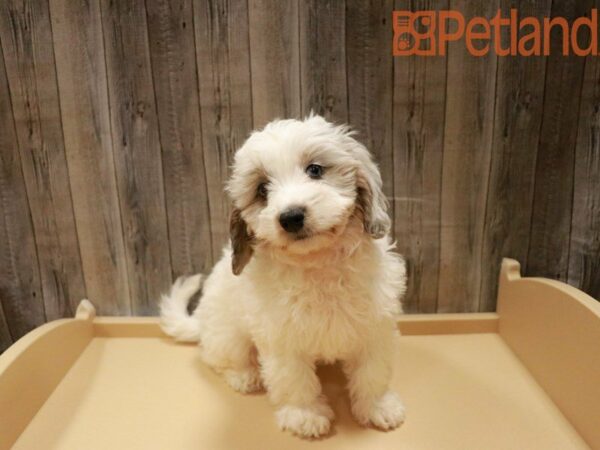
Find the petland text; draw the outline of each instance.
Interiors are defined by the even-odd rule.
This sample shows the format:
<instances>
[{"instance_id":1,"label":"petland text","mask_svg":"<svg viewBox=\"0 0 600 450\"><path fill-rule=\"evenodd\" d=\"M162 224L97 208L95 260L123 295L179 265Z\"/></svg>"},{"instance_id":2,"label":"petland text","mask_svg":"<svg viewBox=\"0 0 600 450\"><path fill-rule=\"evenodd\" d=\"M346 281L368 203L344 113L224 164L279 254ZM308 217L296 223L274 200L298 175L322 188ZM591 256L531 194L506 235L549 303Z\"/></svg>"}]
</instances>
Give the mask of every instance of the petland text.
<instances>
[{"instance_id":1,"label":"petland text","mask_svg":"<svg viewBox=\"0 0 600 450\"><path fill-rule=\"evenodd\" d=\"M457 41L464 38L467 50L474 56L485 56L491 51L500 56L517 55L526 56L550 54L550 37L560 32L562 55L572 54L582 56L598 54L598 28L597 9L591 9L589 17L579 17L570 23L563 17L544 18L530 17L519 18L517 9L511 9L509 17L503 17L500 9L493 18L474 17L467 21L461 12L453 10L427 11L393 11L393 27L394 31L393 50L394 56L418 55L423 56L444 56L446 52L446 44L452 41Z\"/></svg>"}]
</instances>

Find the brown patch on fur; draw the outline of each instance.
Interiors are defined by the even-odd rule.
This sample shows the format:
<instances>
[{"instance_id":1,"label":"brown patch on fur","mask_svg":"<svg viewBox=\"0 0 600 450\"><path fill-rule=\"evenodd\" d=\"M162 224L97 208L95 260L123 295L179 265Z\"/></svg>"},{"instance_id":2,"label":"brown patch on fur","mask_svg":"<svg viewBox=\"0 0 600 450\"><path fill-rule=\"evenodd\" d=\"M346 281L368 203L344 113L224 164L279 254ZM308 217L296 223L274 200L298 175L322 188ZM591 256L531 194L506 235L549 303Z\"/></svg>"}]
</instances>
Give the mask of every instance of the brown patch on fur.
<instances>
[{"instance_id":1,"label":"brown patch on fur","mask_svg":"<svg viewBox=\"0 0 600 450\"><path fill-rule=\"evenodd\" d=\"M249 261L253 253L252 243L253 237L249 232L246 223L241 216L241 210L234 208L231 215L230 222L230 234L233 252L232 259L232 270L235 275L239 275L242 271Z\"/></svg>"},{"instance_id":2,"label":"brown patch on fur","mask_svg":"<svg viewBox=\"0 0 600 450\"><path fill-rule=\"evenodd\" d=\"M355 210L354 214L358 217L362 219L365 231L376 239L381 238L386 235L389 229L389 218L386 213L387 207L387 201L383 193L377 183L370 181L368 175L363 170L359 169L356 176L357 194Z\"/></svg>"},{"instance_id":3,"label":"brown patch on fur","mask_svg":"<svg viewBox=\"0 0 600 450\"><path fill-rule=\"evenodd\" d=\"M353 214L361 220L363 224L365 232L369 233L374 237L381 237L373 228L372 220L373 202L373 194L369 183L365 176L359 171L357 175L357 195L355 209Z\"/></svg>"},{"instance_id":4,"label":"brown patch on fur","mask_svg":"<svg viewBox=\"0 0 600 450\"><path fill-rule=\"evenodd\" d=\"M356 217L363 225L365 232L368 232L368 225L366 221L366 213L365 209L366 207L366 203L364 199L366 195L361 188L357 188L357 195L352 216Z\"/></svg>"}]
</instances>

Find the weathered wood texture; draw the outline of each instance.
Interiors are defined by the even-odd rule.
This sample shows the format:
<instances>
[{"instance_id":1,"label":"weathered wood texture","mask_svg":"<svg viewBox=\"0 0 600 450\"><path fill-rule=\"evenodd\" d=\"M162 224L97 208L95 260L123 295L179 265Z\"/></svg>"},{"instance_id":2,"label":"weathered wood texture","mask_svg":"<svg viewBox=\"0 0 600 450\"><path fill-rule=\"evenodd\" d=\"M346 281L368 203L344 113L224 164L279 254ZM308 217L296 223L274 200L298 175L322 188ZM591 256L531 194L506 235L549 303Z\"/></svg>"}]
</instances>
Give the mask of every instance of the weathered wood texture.
<instances>
[{"instance_id":1,"label":"weathered wood texture","mask_svg":"<svg viewBox=\"0 0 600 450\"><path fill-rule=\"evenodd\" d=\"M392 122L393 136L393 180L394 228L399 250L407 256L408 289L404 307L407 312L436 312L437 308L440 255L440 224L442 165L446 95L446 78L447 58L411 56L394 58L393 103L393 118ZM425 1L413 2L400 1L394 6L398 10L430 10L435 8L448 9L448 1ZM431 48L432 42L426 41L424 48Z\"/></svg>"},{"instance_id":2,"label":"weathered wood texture","mask_svg":"<svg viewBox=\"0 0 600 450\"><path fill-rule=\"evenodd\" d=\"M579 111L577 137L575 154L573 206L571 224L568 276L568 282L599 298L600 294L600 134L600 61L597 57L587 59L586 63ZM600 7L596 1L596 8Z\"/></svg>"},{"instance_id":3,"label":"weathered wood texture","mask_svg":"<svg viewBox=\"0 0 600 450\"><path fill-rule=\"evenodd\" d=\"M248 2L251 66L253 119L255 128L260 128L275 118L301 117L300 92L300 58L298 2L287 0L254 0Z\"/></svg>"},{"instance_id":4,"label":"weathered wood texture","mask_svg":"<svg viewBox=\"0 0 600 450\"><path fill-rule=\"evenodd\" d=\"M478 310L482 268L482 251L485 213L492 145L497 62L498 57L492 52L480 57L472 57L462 42L454 41L448 44L447 57L446 106L442 163L440 233L440 260L437 310L441 312L468 311ZM450 1L450 8L462 11L465 16L493 17L499 6L497 1L479 2L461 1Z\"/></svg>"},{"instance_id":5,"label":"weathered wood texture","mask_svg":"<svg viewBox=\"0 0 600 450\"><path fill-rule=\"evenodd\" d=\"M90 300L102 306L102 311L108 314L131 314L131 304L122 224L115 170L114 152L111 136L109 101L100 6L98 0L74 3L67 0L50 0L50 9L64 139L75 217L87 294Z\"/></svg>"},{"instance_id":6,"label":"weathered wood texture","mask_svg":"<svg viewBox=\"0 0 600 450\"><path fill-rule=\"evenodd\" d=\"M393 36L390 20L393 9L392 2L385 0L366 2L359 0L347 0L345 21L348 120L359 133L358 137L370 150L377 160L384 182L383 189L388 198L393 199L394 176L392 136L393 76L393 58L389 57L389 45ZM393 216L395 201L391 200L390 205L390 215Z\"/></svg>"},{"instance_id":7,"label":"weathered wood texture","mask_svg":"<svg viewBox=\"0 0 600 450\"><path fill-rule=\"evenodd\" d=\"M306 115L312 112L322 115L329 120L340 122L348 122L348 107L347 70L354 70L346 66L346 35L345 31L346 15L345 0L307 0L299 2L299 25L301 114Z\"/></svg>"},{"instance_id":8,"label":"weathered wood texture","mask_svg":"<svg viewBox=\"0 0 600 450\"><path fill-rule=\"evenodd\" d=\"M35 239L28 200L22 173L19 151L11 106L11 100L3 58L0 62L0 133L0 211L2 219L0 230L0 298L2 310L0 324L0 347L5 348L10 344L11 339L15 339L44 322L46 318L43 301ZM0 48L0 56L4 55Z\"/></svg>"},{"instance_id":9,"label":"weathered wood texture","mask_svg":"<svg viewBox=\"0 0 600 450\"><path fill-rule=\"evenodd\" d=\"M487 311L494 309L497 291L497 281L502 257L510 257L518 260L526 268L530 233L535 175L535 168L543 109L544 85L542 81L545 77L546 59L539 57L522 58L500 57L498 61L495 102L494 125L487 197L485 210L481 265L489 269L481 271L481 284L479 309ZM515 4L512 0L501 0L503 10L515 5L524 16L541 18L550 16L551 0L522 0ZM510 38L507 32L503 37L502 48L509 48Z\"/></svg>"},{"instance_id":10,"label":"weathered wood texture","mask_svg":"<svg viewBox=\"0 0 600 450\"><path fill-rule=\"evenodd\" d=\"M213 259L211 240L209 197L206 172L212 168L206 167L203 147L195 47L192 4L190 0L147 0L146 4L155 96L157 106L162 159L172 272L175 277L209 269Z\"/></svg>"},{"instance_id":11,"label":"weathered wood texture","mask_svg":"<svg viewBox=\"0 0 600 450\"><path fill-rule=\"evenodd\" d=\"M171 268L164 193L163 173L156 107L146 23L146 10L138 0L125 1L102 0L101 7L103 25L111 122L111 132L123 233L132 312L137 315L155 313L155 301L171 284Z\"/></svg>"},{"instance_id":12,"label":"weathered wood texture","mask_svg":"<svg viewBox=\"0 0 600 450\"><path fill-rule=\"evenodd\" d=\"M235 150L241 146L252 130L252 103L250 71L248 13L246 0L220 0L210 3L203 0L199 0L194 3L194 24L196 43L196 57L198 68L198 86L202 123L202 131L205 165L211 169L206 172L213 255L218 255L229 238L228 228L222 225L229 223L229 203L224 200L224 189Z\"/></svg>"},{"instance_id":13,"label":"weathered wood texture","mask_svg":"<svg viewBox=\"0 0 600 450\"><path fill-rule=\"evenodd\" d=\"M579 114L585 59L574 55L565 56L560 53L562 39L560 33L552 33L552 47L555 51L548 58L546 72L542 121L537 156L533 208L527 264L527 271L536 274L566 281L568 277L569 257L569 239L572 222L574 170ZM589 12L593 2L587 0L553 1L551 14L573 20Z\"/></svg>"},{"instance_id":14,"label":"weathered wood texture","mask_svg":"<svg viewBox=\"0 0 600 450\"><path fill-rule=\"evenodd\" d=\"M227 240L229 205L223 192L233 154L250 132L276 117L300 117L313 111L337 122L349 122L379 162L394 224L393 235L408 262L409 288L405 303L407 312L489 311L494 309L498 268L503 255L520 259L528 274L560 278L600 298L600 64L597 57L561 56L561 34L553 31L551 57L471 56L461 41L449 43L446 57L392 57L392 11L456 9L469 18L517 8L522 16L563 16L570 20L589 13L592 0L496 0L488 3L460 0L282 0L88 0L6 0L0 4L0 351L28 330L47 320L70 315L80 298L89 297L103 314L154 314L159 294L179 275L209 270ZM511 40L508 33L502 36L503 46Z\"/></svg>"},{"instance_id":15,"label":"weathered wood texture","mask_svg":"<svg viewBox=\"0 0 600 450\"><path fill-rule=\"evenodd\" d=\"M13 0L0 3L0 33L4 50L8 80L11 88L12 105L24 178L32 216L47 320L73 315L78 299L85 295L85 286L72 201L63 135L49 11L47 2Z\"/></svg>"}]
</instances>

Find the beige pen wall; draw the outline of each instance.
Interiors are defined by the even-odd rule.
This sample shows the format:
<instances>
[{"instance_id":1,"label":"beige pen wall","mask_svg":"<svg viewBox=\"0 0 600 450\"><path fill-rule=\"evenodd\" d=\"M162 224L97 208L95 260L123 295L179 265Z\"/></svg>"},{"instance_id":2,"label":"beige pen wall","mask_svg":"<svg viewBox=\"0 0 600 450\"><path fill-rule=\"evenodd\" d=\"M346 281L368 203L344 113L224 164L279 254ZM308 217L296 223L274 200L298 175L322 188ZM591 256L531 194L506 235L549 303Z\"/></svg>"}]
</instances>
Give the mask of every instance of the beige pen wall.
<instances>
[{"instance_id":1,"label":"beige pen wall","mask_svg":"<svg viewBox=\"0 0 600 450\"><path fill-rule=\"evenodd\" d=\"M138 315L156 314L156 299L178 275L210 270L228 236L228 205L223 190L232 156L251 130L277 117L300 117L313 110L337 122L349 122L379 161L393 221L393 235L409 266L409 291L404 305L407 312L494 311L500 259L505 255L520 260L525 274L562 279L596 297L600 296L600 58L571 56L527 57L470 56L462 41L449 44L446 57L392 57L392 10L459 9L466 17L494 15L497 9L518 8L522 16L561 16L572 20L599 6L590 1L495 1L229 0L1 0L0 11L0 351L33 327L46 321L71 315L80 298L89 297L101 314ZM553 49L561 42L554 36Z\"/></svg>"}]
</instances>

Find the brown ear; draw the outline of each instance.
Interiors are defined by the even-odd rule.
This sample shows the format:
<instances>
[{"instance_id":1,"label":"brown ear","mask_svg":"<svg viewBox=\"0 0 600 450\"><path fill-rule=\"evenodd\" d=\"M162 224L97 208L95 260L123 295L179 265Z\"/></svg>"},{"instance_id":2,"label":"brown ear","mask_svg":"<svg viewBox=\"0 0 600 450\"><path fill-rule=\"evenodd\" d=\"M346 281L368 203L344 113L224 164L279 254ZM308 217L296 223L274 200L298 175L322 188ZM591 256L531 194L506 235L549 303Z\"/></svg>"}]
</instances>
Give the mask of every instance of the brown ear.
<instances>
[{"instance_id":1,"label":"brown ear","mask_svg":"<svg viewBox=\"0 0 600 450\"><path fill-rule=\"evenodd\" d=\"M357 176L357 211L362 217L365 231L369 233L374 238L380 238L386 235L390 228L390 219L387 213L387 202L381 188L382 184L380 176L376 166L370 159L363 160L363 165L358 169Z\"/></svg>"},{"instance_id":2,"label":"brown ear","mask_svg":"<svg viewBox=\"0 0 600 450\"><path fill-rule=\"evenodd\" d=\"M241 216L241 211L235 207L231 213L230 224L230 236L233 250L232 261L232 270L235 275L239 275L250 259L253 253L253 249L251 245L252 237L248 231L247 225Z\"/></svg>"}]
</instances>

